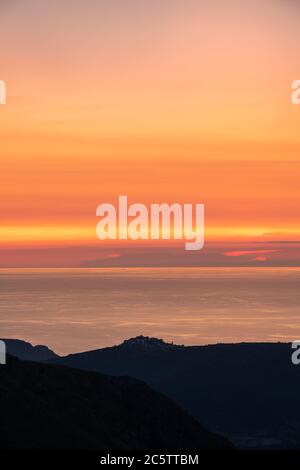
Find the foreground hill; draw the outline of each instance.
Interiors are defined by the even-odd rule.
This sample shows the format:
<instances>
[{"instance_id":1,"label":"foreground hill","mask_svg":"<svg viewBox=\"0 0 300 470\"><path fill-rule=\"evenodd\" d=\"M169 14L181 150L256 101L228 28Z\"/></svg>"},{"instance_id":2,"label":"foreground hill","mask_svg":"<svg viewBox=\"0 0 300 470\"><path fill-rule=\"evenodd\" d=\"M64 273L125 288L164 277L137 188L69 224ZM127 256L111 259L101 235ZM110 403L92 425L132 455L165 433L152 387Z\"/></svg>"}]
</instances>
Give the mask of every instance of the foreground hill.
<instances>
[{"instance_id":1,"label":"foreground hill","mask_svg":"<svg viewBox=\"0 0 300 470\"><path fill-rule=\"evenodd\" d=\"M60 448L69 449L73 448L116 449L213 449L230 447L229 443L224 439L206 431L191 417L172 401L159 393L155 392L138 380L125 377L117 378L89 372L80 371L60 366L21 361L8 355L7 365L0 367L0 449L13 448Z\"/></svg>"},{"instance_id":2,"label":"foreground hill","mask_svg":"<svg viewBox=\"0 0 300 470\"><path fill-rule=\"evenodd\" d=\"M154 338L138 337L126 341L119 346L97 350L55 359L55 361L73 367L97 371L117 376L128 375L141 379L157 390L169 396L191 413L202 424L216 432L229 436L234 443L243 447L270 448L284 448L299 447L300 439L300 409L299 404L300 376L300 366L294 366L291 361L291 344L275 343L258 343L226 344L187 347L170 344Z\"/></svg>"}]
</instances>

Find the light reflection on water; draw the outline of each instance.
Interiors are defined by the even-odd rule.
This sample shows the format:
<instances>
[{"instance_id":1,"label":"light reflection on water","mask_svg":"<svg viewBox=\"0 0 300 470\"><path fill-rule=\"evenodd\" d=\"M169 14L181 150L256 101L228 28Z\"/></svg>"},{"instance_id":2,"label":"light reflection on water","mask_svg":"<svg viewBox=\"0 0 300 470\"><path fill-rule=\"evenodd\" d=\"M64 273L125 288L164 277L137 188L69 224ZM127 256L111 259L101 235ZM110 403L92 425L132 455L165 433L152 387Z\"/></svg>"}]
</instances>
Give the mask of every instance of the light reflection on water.
<instances>
[{"instance_id":1,"label":"light reflection on water","mask_svg":"<svg viewBox=\"0 0 300 470\"><path fill-rule=\"evenodd\" d=\"M300 298L300 268L111 268L91 269L0 269L0 337L25 339L35 344L46 344L61 354L116 344L127 338L141 334L159 337L181 344L198 344L222 342L255 341L286 341L300 338L300 316L299 312Z\"/></svg>"}]
</instances>

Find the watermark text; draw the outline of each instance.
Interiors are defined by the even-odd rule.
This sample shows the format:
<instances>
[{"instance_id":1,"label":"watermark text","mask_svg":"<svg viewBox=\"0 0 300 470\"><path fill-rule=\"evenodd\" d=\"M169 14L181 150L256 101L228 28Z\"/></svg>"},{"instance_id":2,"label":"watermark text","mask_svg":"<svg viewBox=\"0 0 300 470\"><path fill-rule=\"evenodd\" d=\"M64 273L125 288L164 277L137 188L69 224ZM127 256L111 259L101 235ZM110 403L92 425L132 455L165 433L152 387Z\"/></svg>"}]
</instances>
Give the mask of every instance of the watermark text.
<instances>
[{"instance_id":1,"label":"watermark text","mask_svg":"<svg viewBox=\"0 0 300 470\"><path fill-rule=\"evenodd\" d=\"M185 250L201 250L204 245L204 204L187 204L174 203L170 205L165 203L159 204L151 204L149 211L146 205L139 203L128 205L128 200L127 196L123 195L119 197L119 204L117 209L113 204L103 203L98 206L96 210L96 216L101 218L97 225L96 231L97 237L101 240L125 240L129 239L134 240L168 240L172 239L185 241Z\"/></svg>"},{"instance_id":2,"label":"watermark text","mask_svg":"<svg viewBox=\"0 0 300 470\"><path fill-rule=\"evenodd\" d=\"M6 345L4 341L0 340L0 365L5 365L6 363Z\"/></svg>"},{"instance_id":3,"label":"watermark text","mask_svg":"<svg viewBox=\"0 0 300 470\"><path fill-rule=\"evenodd\" d=\"M300 103L300 80L294 80L292 83L292 90L294 90L291 95L291 100L294 105L299 105Z\"/></svg>"},{"instance_id":4,"label":"watermark text","mask_svg":"<svg viewBox=\"0 0 300 470\"><path fill-rule=\"evenodd\" d=\"M6 103L6 85L4 81L0 80L0 105L5 105Z\"/></svg>"}]
</instances>

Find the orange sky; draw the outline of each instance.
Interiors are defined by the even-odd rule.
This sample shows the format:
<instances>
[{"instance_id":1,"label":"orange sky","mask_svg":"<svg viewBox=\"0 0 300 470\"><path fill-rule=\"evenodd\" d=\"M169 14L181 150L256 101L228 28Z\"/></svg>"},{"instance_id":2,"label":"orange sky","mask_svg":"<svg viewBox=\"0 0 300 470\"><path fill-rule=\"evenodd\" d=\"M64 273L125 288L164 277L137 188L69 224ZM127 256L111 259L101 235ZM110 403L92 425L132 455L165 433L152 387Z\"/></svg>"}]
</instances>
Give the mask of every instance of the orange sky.
<instances>
[{"instance_id":1,"label":"orange sky","mask_svg":"<svg viewBox=\"0 0 300 470\"><path fill-rule=\"evenodd\" d=\"M0 79L6 81L8 91L7 106L0 106L0 155L1 175L0 198L1 222L0 266L32 266L96 264L108 259L126 265L131 258L147 264L161 245L148 243L146 252L140 243L128 243L129 255L121 244L104 244L95 238L95 209L100 202L116 202L119 194L127 194L130 201L148 204L159 202L204 203L206 210L206 252L197 253L197 263L228 265L238 259L241 264L300 264L300 223L299 219L300 175L300 106L291 105L291 82L300 78L298 8L293 1L286 0L242 1L213 0L207 5L195 0L168 0L162 1L121 0L103 1L89 0L15 1L0 4ZM190 264L190 255L185 262L171 244L163 248L170 251L170 260ZM281 242L274 250L267 243ZM240 253L235 256L223 255L229 252Z\"/></svg>"}]
</instances>

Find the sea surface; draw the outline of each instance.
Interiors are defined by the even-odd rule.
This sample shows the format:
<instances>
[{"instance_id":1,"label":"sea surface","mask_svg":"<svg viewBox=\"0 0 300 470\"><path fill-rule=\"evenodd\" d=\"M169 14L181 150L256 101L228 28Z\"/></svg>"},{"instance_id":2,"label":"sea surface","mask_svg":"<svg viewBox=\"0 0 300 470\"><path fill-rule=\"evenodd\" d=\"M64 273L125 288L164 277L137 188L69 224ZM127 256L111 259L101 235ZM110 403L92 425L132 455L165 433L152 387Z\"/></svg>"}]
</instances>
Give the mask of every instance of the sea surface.
<instances>
[{"instance_id":1,"label":"sea surface","mask_svg":"<svg viewBox=\"0 0 300 470\"><path fill-rule=\"evenodd\" d=\"M82 269L0 269L0 337L24 339L34 344L45 344L61 354L114 345L128 338L142 334L157 337L180 344L192 345L225 342L269 342L300 340L300 268L94 268Z\"/></svg>"}]
</instances>

